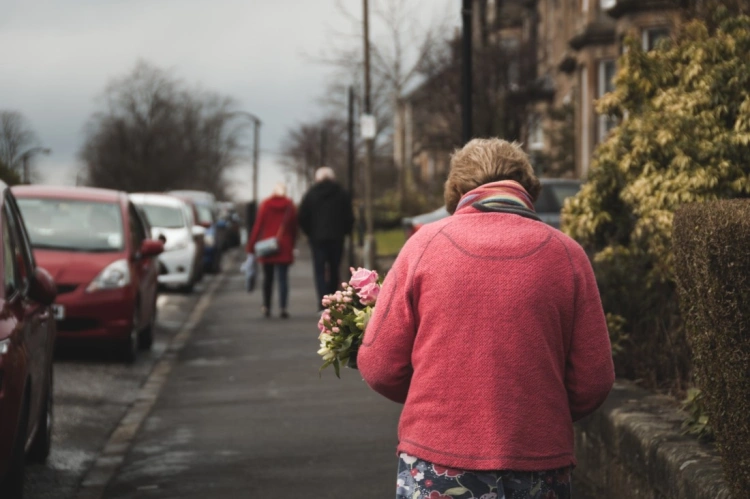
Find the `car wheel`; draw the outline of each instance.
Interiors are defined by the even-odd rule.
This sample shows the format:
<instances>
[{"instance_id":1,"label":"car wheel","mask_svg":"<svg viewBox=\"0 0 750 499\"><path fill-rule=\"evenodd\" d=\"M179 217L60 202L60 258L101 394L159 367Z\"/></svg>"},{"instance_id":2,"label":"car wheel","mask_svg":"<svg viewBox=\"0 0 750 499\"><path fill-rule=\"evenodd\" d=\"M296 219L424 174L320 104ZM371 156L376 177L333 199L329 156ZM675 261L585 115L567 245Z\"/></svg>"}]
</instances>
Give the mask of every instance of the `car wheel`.
<instances>
[{"instance_id":1,"label":"car wheel","mask_svg":"<svg viewBox=\"0 0 750 499\"><path fill-rule=\"evenodd\" d=\"M53 380L53 371L51 366L48 378L48 383L46 387L46 394L36 434L29 451L29 458L33 463L44 464L49 456L52 440L52 431L54 419L54 405L53 401L54 397L53 390L54 385Z\"/></svg>"},{"instance_id":2,"label":"car wheel","mask_svg":"<svg viewBox=\"0 0 750 499\"><path fill-rule=\"evenodd\" d=\"M135 362L139 346L140 331L139 310L137 305L134 310L131 329L127 338L122 343L122 347L121 354L124 361L129 364Z\"/></svg>"},{"instance_id":3,"label":"car wheel","mask_svg":"<svg viewBox=\"0 0 750 499\"><path fill-rule=\"evenodd\" d=\"M23 407L18 427L18 431L12 452L10 465L7 470L6 476L0 482L0 490L3 494L3 498L14 499L22 499L25 477L25 442L28 429L28 423L29 401L26 397Z\"/></svg>"}]
</instances>

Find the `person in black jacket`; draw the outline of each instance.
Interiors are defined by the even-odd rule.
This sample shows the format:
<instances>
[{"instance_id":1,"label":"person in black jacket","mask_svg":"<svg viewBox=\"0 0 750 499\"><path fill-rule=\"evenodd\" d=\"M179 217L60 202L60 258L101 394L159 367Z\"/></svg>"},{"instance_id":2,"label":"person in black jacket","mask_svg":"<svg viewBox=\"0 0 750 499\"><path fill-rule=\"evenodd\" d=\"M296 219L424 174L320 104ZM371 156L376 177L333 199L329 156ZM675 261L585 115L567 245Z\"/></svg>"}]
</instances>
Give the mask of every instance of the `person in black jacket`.
<instances>
[{"instance_id":1,"label":"person in black jacket","mask_svg":"<svg viewBox=\"0 0 750 499\"><path fill-rule=\"evenodd\" d=\"M312 252L316 287L318 295L318 307L323 310L322 301L324 295L334 293L340 284L340 268L345 237L351 233L354 221L351 197L335 180L335 174L330 167L321 167L316 171L314 184L303 197L298 212L299 225L308 238Z\"/></svg>"}]
</instances>

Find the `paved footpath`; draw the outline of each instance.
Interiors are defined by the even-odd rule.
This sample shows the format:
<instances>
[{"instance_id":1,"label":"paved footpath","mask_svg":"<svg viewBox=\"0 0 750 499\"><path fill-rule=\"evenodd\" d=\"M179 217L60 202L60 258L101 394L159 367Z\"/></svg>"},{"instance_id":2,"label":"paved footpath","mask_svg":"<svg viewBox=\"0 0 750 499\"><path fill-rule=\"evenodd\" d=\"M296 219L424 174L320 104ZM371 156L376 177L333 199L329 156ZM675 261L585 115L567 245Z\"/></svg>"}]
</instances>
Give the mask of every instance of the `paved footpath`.
<instances>
[{"instance_id":1,"label":"paved footpath","mask_svg":"<svg viewBox=\"0 0 750 499\"><path fill-rule=\"evenodd\" d=\"M109 481L98 497L113 498L278 498L301 497L377 499L395 496L396 428L400 407L371 392L355 370L344 369L340 381L330 369L318 375L316 312L311 263L304 258L291 268L290 320L278 319L278 309L270 319L261 317L259 289L250 295L243 290L243 277L230 268L208 302L201 317L197 308L194 327L183 336L185 343L167 367L155 369L157 379L151 379L145 385L160 388L140 420L136 414L126 419L118 435L134 434L130 447L111 441L113 451L125 449L124 455L102 458L101 469L106 471L107 463L116 463L114 475L102 474L89 480L93 485L104 476ZM96 497L95 488L89 488L87 497Z\"/></svg>"}]
</instances>

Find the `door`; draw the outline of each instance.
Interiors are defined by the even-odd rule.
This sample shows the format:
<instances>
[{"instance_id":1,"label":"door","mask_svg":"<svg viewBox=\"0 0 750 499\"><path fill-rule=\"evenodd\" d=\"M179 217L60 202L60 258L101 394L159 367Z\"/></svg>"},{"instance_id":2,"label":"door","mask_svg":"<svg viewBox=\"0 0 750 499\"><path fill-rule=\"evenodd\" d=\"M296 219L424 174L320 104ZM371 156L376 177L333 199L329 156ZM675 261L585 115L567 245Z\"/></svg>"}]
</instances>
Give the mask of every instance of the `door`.
<instances>
[{"instance_id":1,"label":"door","mask_svg":"<svg viewBox=\"0 0 750 499\"><path fill-rule=\"evenodd\" d=\"M132 259L131 257L134 282L140 302L138 304L140 313L139 324L141 328L145 327L150 321L154 312L156 298L158 269L155 258L141 256L140 249L143 243L148 237L146 227L138 211L132 203L128 201L128 222L131 244Z\"/></svg>"},{"instance_id":2,"label":"door","mask_svg":"<svg viewBox=\"0 0 750 499\"><path fill-rule=\"evenodd\" d=\"M13 288L8 300L12 312L17 320L17 332L26 351L28 370L31 382L30 391L29 432L36 427L43 398L47 375L46 332L46 323L49 319L47 308L29 300L27 296L32 276L33 260L24 244L19 218L12 210L9 194L5 194L2 215L4 246L10 252L7 264L13 264Z\"/></svg>"}]
</instances>

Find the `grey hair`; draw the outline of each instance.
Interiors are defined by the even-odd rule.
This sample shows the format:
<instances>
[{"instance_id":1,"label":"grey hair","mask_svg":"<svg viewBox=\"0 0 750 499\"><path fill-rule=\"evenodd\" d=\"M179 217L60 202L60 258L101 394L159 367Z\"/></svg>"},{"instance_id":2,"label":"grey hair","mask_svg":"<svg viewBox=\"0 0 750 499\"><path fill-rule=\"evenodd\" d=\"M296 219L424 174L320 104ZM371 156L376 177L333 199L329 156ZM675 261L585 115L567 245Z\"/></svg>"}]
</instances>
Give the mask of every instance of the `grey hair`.
<instances>
[{"instance_id":1,"label":"grey hair","mask_svg":"<svg viewBox=\"0 0 750 499\"><path fill-rule=\"evenodd\" d=\"M324 166L317 169L315 173L315 181L320 182L324 180L335 180L336 176L332 168Z\"/></svg>"}]
</instances>

